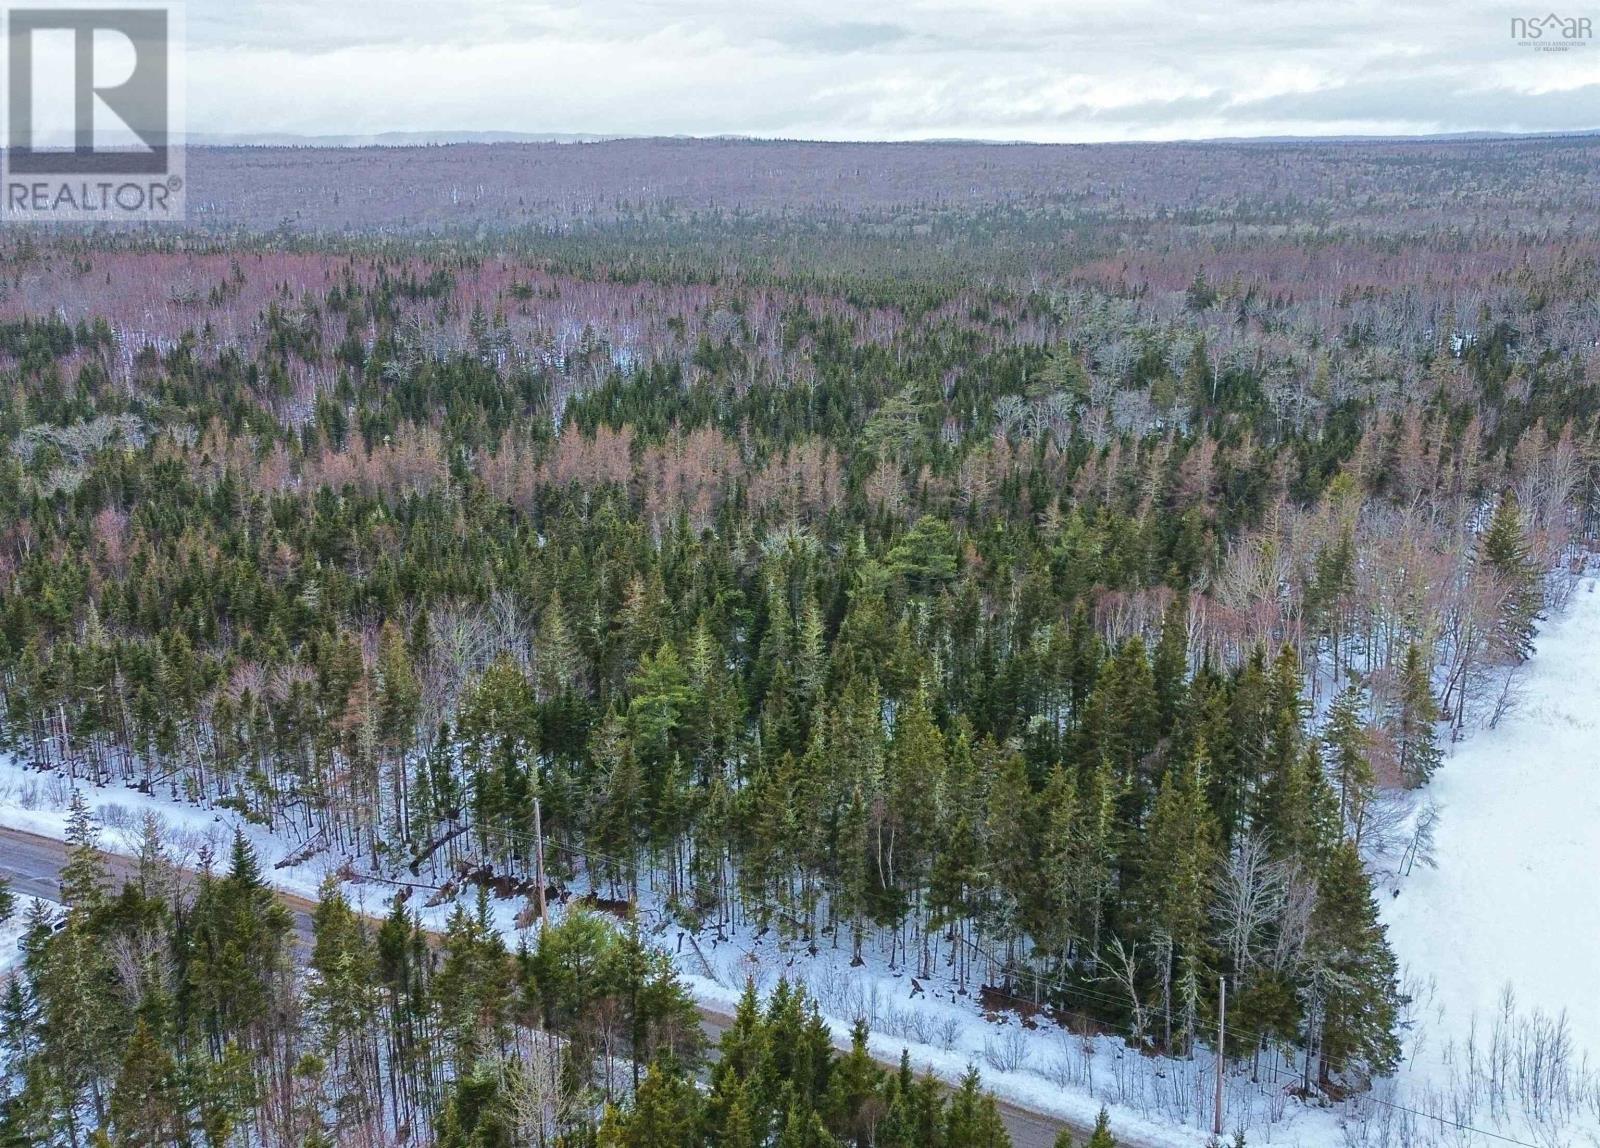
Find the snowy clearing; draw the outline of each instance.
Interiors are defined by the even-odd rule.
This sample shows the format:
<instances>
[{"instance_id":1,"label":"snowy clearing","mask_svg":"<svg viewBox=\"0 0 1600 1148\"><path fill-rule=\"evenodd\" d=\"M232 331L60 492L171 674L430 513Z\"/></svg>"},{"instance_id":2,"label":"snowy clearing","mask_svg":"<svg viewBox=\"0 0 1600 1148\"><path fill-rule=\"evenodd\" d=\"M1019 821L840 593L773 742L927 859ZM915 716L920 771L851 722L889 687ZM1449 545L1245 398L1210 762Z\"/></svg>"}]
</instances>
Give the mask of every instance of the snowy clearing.
<instances>
[{"instance_id":1,"label":"snowy clearing","mask_svg":"<svg viewBox=\"0 0 1600 1148\"><path fill-rule=\"evenodd\" d=\"M1513 981L1520 1005L1553 1014L1565 1011L1578 1045L1600 1049L1600 995L1594 992L1593 961L1600 951L1600 765L1600 595L1593 580L1580 585L1565 614L1546 623L1536 656L1523 672L1519 706L1494 729L1481 731L1448 759L1428 789L1442 813L1436 839L1437 869L1417 868L1382 907L1397 954L1412 974L1433 979L1441 1029L1462 1037L1473 1013L1492 1014L1504 985Z\"/></svg>"},{"instance_id":2,"label":"snowy clearing","mask_svg":"<svg viewBox=\"0 0 1600 1148\"><path fill-rule=\"evenodd\" d=\"M1535 658L1522 670L1516 707L1493 729L1480 730L1447 759L1426 791L1441 811L1434 852L1437 868L1417 868L1379 899L1392 944L1412 984L1419 1029L1410 1042L1412 1062L1402 1075L1444 1086L1464 1073L1471 1045L1481 1059L1488 1056L1497 1019L1513 1000L1518 1019L1503 1027L1542 1027L1570 1064L1581 1069L1600 1047L1600 996L1594 992L1593 975L1600 944L1600 704L1600 596L1595 579L1580 584L1565 610L1544 623ZM1600 1112L1589 1110L1569 1133L1574 1143L1600 1143Z\"/></svg>"}]
</instances>

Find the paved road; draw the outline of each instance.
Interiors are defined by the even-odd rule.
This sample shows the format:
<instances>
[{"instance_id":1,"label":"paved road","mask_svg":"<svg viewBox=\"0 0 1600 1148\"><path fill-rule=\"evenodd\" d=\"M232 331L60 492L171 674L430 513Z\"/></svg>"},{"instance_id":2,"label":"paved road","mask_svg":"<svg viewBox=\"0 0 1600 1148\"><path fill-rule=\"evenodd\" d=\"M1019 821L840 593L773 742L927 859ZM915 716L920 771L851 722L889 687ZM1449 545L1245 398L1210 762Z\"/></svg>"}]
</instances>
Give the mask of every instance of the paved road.
<instances>
[{"instance_id":1,"label":"paved road","mask_svg":"<svg viewBox=\"0 0 1600 1148\"><path fill-rule=\"evenodd\" d=\"M10 883L12 888L21 898L38 897L54 900L60 898L60 872L66 861L66 847L62 841L0 826L0 872ZM1053 1148L1058 1132L1069 1129L1079 1144L1087 1138L1088 1130L1002 1101L999 1108L1016 1148ZM279 897L293 915L295 932L305 946L311 942L314 902L280 891ZM714 1045L733 1018L711 1009L701 1008L702 1026L709 1042ZM104 854L113 879L120 881L137 875L137 861L121 855ZM1141 1148L1137 1143L1119 1137L1119 1142L1131 1148ZM897 1062L885 1067L897 1068Z\"/></svg>"},{"instance_id":2,"label":"paved road","mask_svg":"<svg viewBox=\"0 0 1600 1148\"><path fill-rule=\"evenodd\" d=\"M66 862L66 846L62 841L18 830L0 827L0 873L20 898L38 897L53 900L61 899L60 872ZM314 901L279 891L279 899L291 910L296 935L306 945L312 940L312 916L316 907ZM138 873L137 859L114 853L103 853L111 878L118 883L136 878ZM186 878L194 875L185 871Z\"/></svg>"}]
</instances>

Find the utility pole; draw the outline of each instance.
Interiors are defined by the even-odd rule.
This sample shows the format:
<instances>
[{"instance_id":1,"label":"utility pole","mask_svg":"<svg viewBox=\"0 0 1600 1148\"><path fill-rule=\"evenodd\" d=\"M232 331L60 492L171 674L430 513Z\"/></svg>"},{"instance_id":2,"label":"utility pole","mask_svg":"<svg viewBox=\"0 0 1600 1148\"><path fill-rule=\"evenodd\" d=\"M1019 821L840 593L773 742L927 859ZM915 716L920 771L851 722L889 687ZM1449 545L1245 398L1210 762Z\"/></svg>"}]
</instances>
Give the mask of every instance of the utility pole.
<instances>
[{"instance_id":1,"label":"utility pole","mask_svg":"<svg viewBox=\"0 0 1600 1148\"><path fill-rule=\"evenodd\" d=\"M1213 1134L1215 1142L1220 1146L1223 1132L1223 1110L1224 1088L1226 998L1226 976L1219 978L1219 1009L1216 1054L1215 1100Z\"/></svg>"},{"instance_id":2,"label":"utility pole","mask_svg":"<svg viewBox=\"0 0 1600 1148\"><path fill-rule=\"evenodd\" d=\"M536 874L538 915L542 927L546 922L547 913L546 900L546 882L544 864L544 845L542 831L541 799L536 795L534 799L534 825L536 841Z\"/></svg>"}]
</instances>

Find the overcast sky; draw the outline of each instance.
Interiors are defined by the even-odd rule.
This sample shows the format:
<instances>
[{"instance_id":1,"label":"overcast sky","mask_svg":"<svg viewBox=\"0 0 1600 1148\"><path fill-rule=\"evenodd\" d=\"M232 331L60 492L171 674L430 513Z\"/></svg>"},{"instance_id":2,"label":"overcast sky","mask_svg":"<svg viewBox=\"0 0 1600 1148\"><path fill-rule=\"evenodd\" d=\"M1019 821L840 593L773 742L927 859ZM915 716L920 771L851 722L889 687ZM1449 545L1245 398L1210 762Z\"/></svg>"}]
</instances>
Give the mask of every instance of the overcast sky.
<instances>
[{"instance_id":1,"label":"overcast sky","mask_svg":"<svg viewBox=\"0 0 1600 1148\"><path fill-rule=\"evenodd\" d=\"M1009 0L981 4L942 0L876 5L855 0L335 0L190 0L188 10L189 129L198 133L362 134L395 131L496 131L616 134L730 134L837 139L963 138L1086 141L1261 135L1410 134L1476 130L1549 131L1600 127L1600 37L1565 54L1535 51L1512 40L1511 17L1549 12L1494 4L1417 0ZM1561 1L1556 13L1600 19L1600 3Z\"/></svg>"}]
</instances>

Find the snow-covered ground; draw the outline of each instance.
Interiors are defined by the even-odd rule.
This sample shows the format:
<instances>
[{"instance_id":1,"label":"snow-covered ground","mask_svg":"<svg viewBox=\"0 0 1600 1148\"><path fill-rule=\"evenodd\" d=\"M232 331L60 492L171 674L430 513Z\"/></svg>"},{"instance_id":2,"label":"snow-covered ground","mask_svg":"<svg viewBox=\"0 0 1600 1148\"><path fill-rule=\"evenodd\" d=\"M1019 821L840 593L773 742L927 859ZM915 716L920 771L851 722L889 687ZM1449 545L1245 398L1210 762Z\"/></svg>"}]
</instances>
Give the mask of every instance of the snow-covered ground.
<instances>
[{"instance_id":1,"label":"snow-covered ground","mask_svg":"<svg viewBox=\"0 0 1600 1148\"><path fill-rule=\"evenodd\" d=\"M297 865L278 867L280 862L296 854L300 846L248 821L235 811L168 799L159 789L153 795L120 785L98 787L57 774L29 769L9 754L0 753L0 826L65 840L72 790L80 788L100 827L100 848L135 857L146 811L161 817L164 840L178 866L197 869L202 850L208 850L218 867L225 868L235 829L241 828L256 850L268 878L280 891L314 900L326 874L338 868L340 860L324 852Z\"/></svg>"},{"instance_id":2,"label":"snow-covered ground","mask_svg":"<svg viewBox=\"0 0 1600 1148\"><path fill-rule=\"evenodd\" d=\"M974 1065L997 1094L1026 1108L1088 1125L1105 1104L1125 1141L1155 1148L1190 1148L1204 1143L1210 1119L1213 1061L1203 1049L1190 1061L1153 1060L1139 1055L1114 1037L1080 1038L1044 1020L1026 1028L1013 1016L986 1020L974 995L961 996L944 977L924 979L914 996L910 976L889 968L886 956L867 944L863 966L850 966L848 949L823 948L815 955L738 929L718 940L711 929L692 937L661 916L656 897L642 896L644 923L662 949L673 955L691 992L708 1008L731 1013L748 978L767 991L782 977L803 985L818 1000L839 1042L844 1043L856 1018L870 1022L873 1052L890 1061L907 1048L915 1065L953 1081ZM300 842L284 840L226 808L198 805L121 786L94 787L78 783L101 826L101 847L133 856L146 810L162 818L164 839L180 865L196 868L203 849L224 866L234 830L240 827L256 847L267 879L283 892L313 899L326 874L338 870L343 860L325 851L295 865L278 864L301 853ZM1252 1143L1337 1144L1331 1112L1301 1110L1280 1088L1264 1086L1236 1073L1227 1084L1228 1125L1250 1128ZM62 775L35 771L0 754L0 826L63 839L74 783ZM383 914L393 887L364 881L345 888L353 903L371 914ZM491 907L498 928L515 934L520 903L498 901ZM421 910L428 926L441 928L451 907L447 904Z\"/></svg>"},{"instance_id":3,"label":"snow-covered ground","mask_svg":"<svg viewBox=\"0 0 1600 1148\"><path fill-rule=\"evenodd\" d=\"M804 948L737 931L719 942L708 930L694 942L667 927L657 941L676 956L685 981L702 1004L731 1013L748 979L764 994L782 978L803 986L819 1005L839 1044L846 1043L856 1018L868 1021L872 1053L890 1063L907 1050L915 1067L954 1082L970 1067L979 1068L985 1086L1013 1104L1085 1127L1105 1105L1122 1142L1157 1148L1194 1148L1209 1138L1215 1082L1213 1057L1203 1047L1188 1061L1145 1057L1116 1037L1079 1035L1039 1015L1025 1025L1015 1013L985 1014L975 995L961 995L947 974L924 978L889 969L885 955L868 944L860 966L851 965L848 942L833 950L825 939L814 957ZM1226 1089L1227 1127L1248 1127L1252 1144L1336 1144L1339 1138L1330 1112L1305 1109L1290 1102L1285 1089L1250 1081L1243 1071L1230 1075Z\"/></svg>"},{"instance_id":4,"label":"snow-covered ground","mask_svg":"<svg viewBox=\"0 0 1600 1148\"><path fill-rule=\"evenodd\" d=\"M891 1061L907 1048L915 1065L954 1082L971 1066L979 1067L987 1086L1015 1104L1089 1125L1102 1104L1107 1105L1124 1140L1155 1148L1187 1148L1204 1143L1212 1096L1212 1060L1204 1050L1187 1062L1156 1061L1139 1055L1114 1038L1081 1039L1045 1021L1026 1029L1014 1017L997 1024L985 1019L975 996L961 996L937 977L922 982L922 991L913 997L910 977L889 968L886 956L867 945L864 966L851 967L848 950L823 949L815 955L737 930L718 941L710 929L693 938L661 916L656 897L642 896L644 924L664 950L672 954L691 992L708 1008L731 1013L748 978L767 991L782 977L804 985L819 1002L839 1042L846 1042L856 1017L869 1020L874 1052ZM344 860L325 851L295 865L278 864L301 853L301 846L249 822L231 809L199 805L116 785L98 788L30 768L0 753L0 826L63 839L74 783L82 790L101 827L100 846L113 852L136 855L144 814L153 810L163 822L163 838L180 866L195 868L204 849L224 867L235 827L242 829L261 857L265 877L282 892L314 899L325 875L339 869ZM1282 1143L1326 1141L1326 1136L1300 1137L1325 1124L1327 1113L1299 1114L1279 1090L1266 1090L1239 1075L1228 1085L1229 1122L1252 1128L1252 1141ZM364 882L345 886L352 903L371 914L383 914L394 887ZM508 936L517 933L518 902L495 902L493 920ZM450 904L425 908L413 901L429 927L443 927ZM1279 1121L1267 1130L1268 1115Z\"/></svg>"},{"instance_id":5,"label":"snow-covered ground","mask_svg":"<svg viewBox=\"0 0 1600 1148\"><path fill-rule=\"evenodd\" d=\"M1478 1057L1488 1059L1498 1021L1510 1059L1529 1057L1516 1049L1519 1032L1531 1040L1543 1029L1546 1044L1566 1033L1564 1057L1575 1069L1600 1050L1600 996L1594 980L1600 968L1600 593L1593 578L1577 586L1565 610L1547 620L1538 639L1536 655L1521 674L1516 705L1494 729L1480 730L1447 758L1426 791L1441 811L1433 850L1437 868L1418 867L1379 898L1392 943L1414 989L1420 1039L1405 1074L1445 1088L1452 1078L1465 1083L1470 1041ZM1560 1142L1600 1144L1600 1113L1590 1108ZM1512 1001L1515 1016L1503 1020Z\"/></svg>"},{"instance_id":6,"label":"snow-covered ground","mask_svg":"<svg viewBox=\"0 0 1600 1148\"><path fill-rule=\"evenodd\" d=\"M1436 1003L1446 1030L1461 1036L1472 1013L1492 1014L1503 986L1513 983L1521 1006L1566 1013L1577 1041L1600 1051L1600 995L1594 982L1600 955L1600 596L1591 580L1580 585L1565 613L1548 623L1522 679L1519 704L1495 729L1480 731L1446 760L1428 790L1441 811L1435 850L1437 869L1417 868L1382 905L1392 943L1412 974L1436 979Z\"/></svg>"},{"instance_id":7,"label":"snow-covered ground","mask_svg":"<svg viewBox=\"0 0 1600 1148\"><path fill-rule=\"evenodd\" d=\"M1448 758L1423 796L1441 809L1432 869L1422 866L1379 887L1383 913L1414 998L1402 1071L1368 1096L1339 1108L1309 1108L1289 1096L1294 1073L1251 1081L1241 1067L1227 1084L1228 1128L1244 1127L1252 1144L1421 1148L1431 1145L1600 1145L1600 1084L1583 1051L1600 1049L1600 997L1591 984L1600 958L1600 596L1591 579L1580 585L1565 611L1546 622L1535 657L1522 675L1518 704L1495 729L1479 731ZM908 1048L914 1063L953 1080L974 1064L997 1094L1025 1107L1086 1124L1104 1103L1124 1141L1161 1148L1204 1144L1210 1124L1213 1061L1203 1048L1188 1062L1142 1057L1111 1037L1079 1037L1043 1020L1027 1028L1014 1016L985 1018L975 997L959 995L944 977L913 981L869 945L864 966L850 966L848 951L824 947L817 955L746 932L689 936L646 903L645 922L704 1006L731 1012L748 977L767 990L781 977L806 985L842 1042L856 1017L870 1021L873 1051L890 1060ZM299 848L232 813L114 787L85 790L109 849L132 853L145 809L161 813L179 860L192 866L204 846L223 863L235 825L242 826L257 848L269 879L283 891L309 897L342 860L325 852L293 866L275 867ZM61 838L71 786L65 778L31 771L0 754L0 825ZM354 903L380 913L393 888L365 883L348 889ZM493 912L501 929L514 933L518 904L498 903ZM437 906L424 917L440 925L449 907Z\"/></svg>"}]
</instances>

